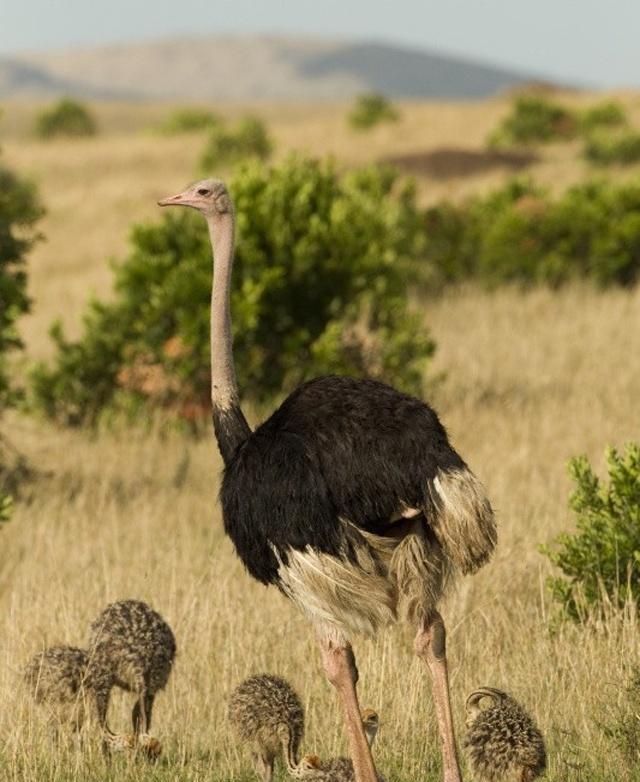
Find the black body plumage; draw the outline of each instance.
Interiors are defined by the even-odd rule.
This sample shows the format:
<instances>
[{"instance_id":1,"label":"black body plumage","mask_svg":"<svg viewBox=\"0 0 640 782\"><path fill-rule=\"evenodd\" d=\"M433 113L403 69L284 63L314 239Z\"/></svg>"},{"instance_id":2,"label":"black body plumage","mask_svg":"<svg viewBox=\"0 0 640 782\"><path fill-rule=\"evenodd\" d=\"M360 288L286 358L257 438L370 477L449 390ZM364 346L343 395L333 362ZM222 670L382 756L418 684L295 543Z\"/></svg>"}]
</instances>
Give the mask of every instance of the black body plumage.
<instances>
[{"instance_id":1,"label":"black body plumage","mask_svg":"<svg viewBox=\"0 0 640 782\"><path fill-rule=\"evenodd\" d=\"M293 392L266 422L240 444L226 461L221 493L225 529L249 573L263 583L277 583L279 562L287 564L287 550L303 550L309 547L324 554L343 555L348 546L340 519L346 519L363 530L381 534L401 507L420 508L427 520L434 503L430 483L439 472L466 469L464 462L449 443L447 435L435 412L426 404L377 381L327 375L308 382Z\"/></svg>"}]
</instances>

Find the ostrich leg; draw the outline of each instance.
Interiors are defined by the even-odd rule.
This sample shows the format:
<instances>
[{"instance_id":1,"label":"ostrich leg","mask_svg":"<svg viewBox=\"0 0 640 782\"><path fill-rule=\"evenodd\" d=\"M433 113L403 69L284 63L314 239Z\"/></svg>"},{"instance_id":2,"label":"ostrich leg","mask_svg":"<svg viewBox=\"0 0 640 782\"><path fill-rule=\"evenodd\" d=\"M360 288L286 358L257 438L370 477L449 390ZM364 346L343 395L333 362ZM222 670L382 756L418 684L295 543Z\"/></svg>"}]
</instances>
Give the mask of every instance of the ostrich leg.
<instances>
[{"instance_id":1,"label":"ostrich leg","mask_svg":"<svg viewBox=\"0 0 640 782\"><path fill-rule=\"evenodd\" d=\"M442 747L444 782L462 782L458 763L450 701L445 647L446 643L445 627L442 617L438 612L434 611L428 618L424 619L415 639L414 646L417 656L427 664L431 675L436 712Z\"/></svg>"},{"instance_id":2,"label":"ostrich leg","mask_svg":"<svg viewBox=\"0 0 640 782\"><path fill-rule=\"evenodd\" d=\"M151 721L154 698L154 694L150 693L145 689L140 693L139 698L134 705L132 713L132 722L134 733L137 737L140 733L145 734L149 733L151 726Z\"/></svg>"},{"instance_id":3,"label":"ostrich leg","mask_svg":"<svg viewBox=\"0 0 640 782\"><path fill-rule=\"evenodd\" d=\"M363 726L356 690L356 686L358 675L353 652L350 645L338 645L327 639L321 639L320 644L323 664L328 680L337 690L342 703L347 730L350 754L354 768L355 782L377 782L377 776L370 749Z\"/></svg>"}]
</instances>

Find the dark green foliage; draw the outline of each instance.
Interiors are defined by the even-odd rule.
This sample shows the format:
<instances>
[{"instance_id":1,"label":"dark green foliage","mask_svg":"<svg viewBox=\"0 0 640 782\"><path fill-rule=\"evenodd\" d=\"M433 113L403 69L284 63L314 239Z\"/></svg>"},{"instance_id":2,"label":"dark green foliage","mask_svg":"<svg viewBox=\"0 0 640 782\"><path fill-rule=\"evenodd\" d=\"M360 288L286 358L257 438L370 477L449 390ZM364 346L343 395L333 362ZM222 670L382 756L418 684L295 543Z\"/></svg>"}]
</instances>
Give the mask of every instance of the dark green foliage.
<instances>
[{"instance_id":1,"label":"dark green foliage","mask_svg":"<svg viewBox=\"0 0 640 782\"><path fill-rule=\"evenodd\" d=\"M160 132L169 135L174 135L184 133L209 129L220 125L221 121L220 117L213 112L202 109L194 108L182 108L174 111L159 128Z\"/></svg>"},{"instance_id":2,"label":"dark green foliage","mask_svg":"<svg viewBox=\"0 0 640 782\"><path fill-rule=\"evenodd\" d=\"M615 133L607 133L603 131L591 134L587 139L584 150L584 156L590 161L599 165L630 164L640 161L640 132L630 129L625 129Z\"/></svg>"},{"instance_id":3,"label":"dark green foliage","mask_svg":"<svg viewBox=\"0 0 640 782\"><path fill-rule=\"evenodd\" d=\"M41 112L36 121L36 133L40 138L49 139L60 136L73 137L91 136L96 134L97 126L92 114L84 104L68 98L63 98L50 108Z\"/></svg>"},{"instance_id":4,"label":"dark green foliage","mask_svg":"<svg viewBox=\"0 0 640 782\"><path fill-rule=\"evenodd\" d=\"M264 160L269 157L273 149L273 143L270 138L263 122L254 117L246 117L230 128L220 125L213 128L201 159L200 166L203 171L208 174L220 166L232 164L248 157L254 157Z\"/></svg>"},{"instance_id":5,"label":"dark green foliage","mask_svg":"<svg viewBox=\"0 0 640 782\"><path fill-rule=\"evenodd\" d=\"M32 184L21 179L0 162L0 410L15 400L15 390L9 383L8 359L10 352L22 346L16 326L17 319L29 309L29 299L27 293L27 275L25 267L26 255L38 238L35 226L43 211Z\"/></svg>"},{"instance_id":6,"label":"dark green foliage","mask_svg":"<svg viewBox=\"0 0 640 782\"><path fill-rule=\"evenodd\" d=\"M575 487L570 497L570 506L576 517L576 532L560 534L552 547L544 547L543 551L563 574L549 581L554 598L558 600L567 614L576 619L607 602L618 608L630 599L637 603L640 598L640 444L629 444L622 455L612 448L607 451L609 484L603 485L585 457L573 458L568 465Z\"/></svg>"},{"instance_id":7,"label":"dark green foliage","mask_svg":"<svg viewBox=\"0 0 640 782\"><path fill-rule=\"evenodd\" d=\"M491 286L506 282L560 284L574 278L588 278L600 285L631 285L640 278L640 181L620 185L603 181L575 186L555 200L543 189L527 181L517 180L487 196L473 198L459 206L444 202L426 211L426 270L435 281L453 282L477 279Z\"/></svg>"},{"instance_id":8,"label":"dark green foliage","mask_svg":"<svg viewBox=\"0 0 640 782\"><path fill-rule=\"evenodd\" d=\"M239 386L245 397L261 403L289 390L305 379L328 371L379 377L409 391L420 392L426 363L434 348L418 318L407 311L407 261L420 255L421 223L411 186L399 184L392 173L372 167L339 178L331 164L292 157L271 170L257 161L246 162L229 183L237 209L238 239L232 305ZM91 302L84 320L84 333L79 342L67 342L58 326L53 334L58 349L53 366L39 366L33 378L36 400L49 415L67 423L94 422L103 410L159 407L188 419L209 416L209 321L211 262L208 236L202 216L186 210L164 214L160 222L133 228L130 255L116 270L114 303Z\"/></svg>"},{"instance_id":9,"label":"dark green foliage","mask_svg":"<svg viewBox=\"0 0 640 782\"><path fill-rule=\"evenodd\" d=\"M510 113L491 136L489 140L490 146L499 147L508 147L522 145L530 145L570 139L576 135L578 128L578 120L574 113L560 105L537 96L521 96L516 99Z\"/></svg>"},{"instance_id":10,"label":"dark green foliage","mask_svg":"<svg viewBox=\"0 0 640 782\"><path fill-rule=\"evenodd\" d=\"M623 126L627 123L626 113L619 103L612 101L596 105L582 112L580 116L580 128L582 132L590 132L598 128L607 128Z\"/></svg>"},{"instance_id":11,"label":"dark green foliage","mask_svg":"<svg viewBox=\"0 0 640 782\"><path fill-rule=\"evenodd\" d=\"M377 93L370 93L361 95L357 98L356 103L348 118L350 125L357 130L366 130L384 122L396 122L399 118L399 113L390 101L384 95Z\"/></svg>"}]
</instances>

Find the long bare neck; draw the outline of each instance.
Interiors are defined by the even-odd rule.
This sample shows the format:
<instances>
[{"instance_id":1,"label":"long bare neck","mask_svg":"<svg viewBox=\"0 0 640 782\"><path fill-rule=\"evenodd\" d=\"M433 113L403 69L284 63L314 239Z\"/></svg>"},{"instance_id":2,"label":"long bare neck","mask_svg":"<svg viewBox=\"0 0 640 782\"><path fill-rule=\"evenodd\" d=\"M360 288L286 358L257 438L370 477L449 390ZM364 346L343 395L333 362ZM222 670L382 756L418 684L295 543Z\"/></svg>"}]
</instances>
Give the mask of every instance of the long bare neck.
<instances>
[{"instance_id":1,"label":"long bare neck","mask_svg":"<svg viewBox=\"0 0 640 782\"><path fill-rule=\"evenodd\" d=\"M250 436L251 431L240 407L233 357L230 305L231 277L234 253L234 213L229 213L208 218L208 224L214 259L213 281L211 303L211 393L214 427L218 445L224 461L228 463L238 446Z\"/></svg>"}]
</instances>

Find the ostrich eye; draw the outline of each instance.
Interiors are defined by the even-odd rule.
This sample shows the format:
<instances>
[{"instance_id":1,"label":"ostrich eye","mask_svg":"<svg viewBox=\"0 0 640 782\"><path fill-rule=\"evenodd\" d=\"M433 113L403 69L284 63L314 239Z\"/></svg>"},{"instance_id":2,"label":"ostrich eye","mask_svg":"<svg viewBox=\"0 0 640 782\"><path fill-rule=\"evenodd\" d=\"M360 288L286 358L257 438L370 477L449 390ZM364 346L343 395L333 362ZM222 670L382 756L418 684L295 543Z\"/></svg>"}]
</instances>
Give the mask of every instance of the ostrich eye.
<instances>
[{"instance_id":1,"label":"ostrich eye","mask_svg":"<svg viewBox=\"0 0 640 782\"><path fill-rule=\"evenodd\" d=\"M199 188L197 191L198 194L202 196L207 196L211 194L211 190L204 188Z\"/></svg>"}]
</instances>

